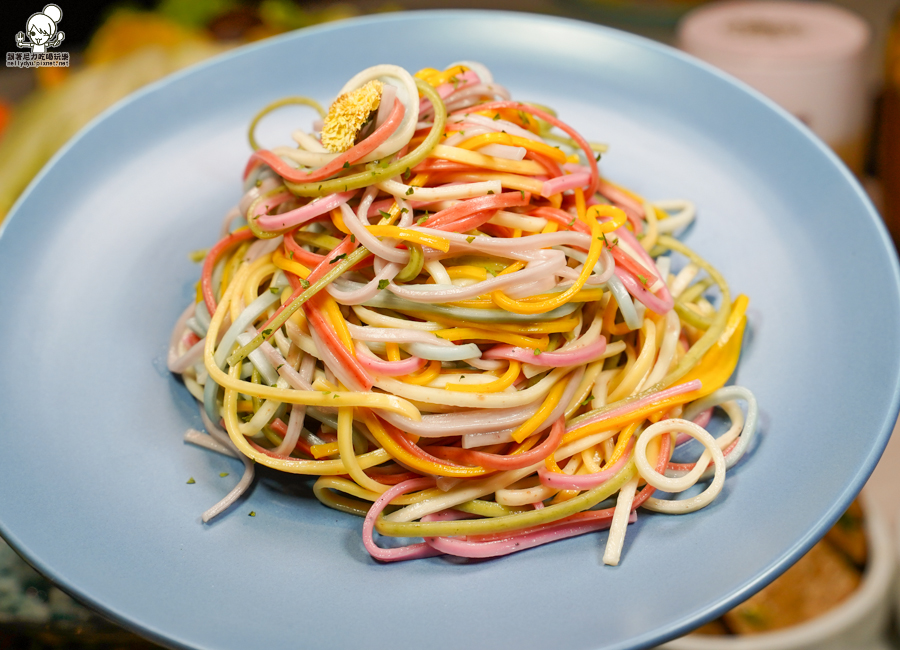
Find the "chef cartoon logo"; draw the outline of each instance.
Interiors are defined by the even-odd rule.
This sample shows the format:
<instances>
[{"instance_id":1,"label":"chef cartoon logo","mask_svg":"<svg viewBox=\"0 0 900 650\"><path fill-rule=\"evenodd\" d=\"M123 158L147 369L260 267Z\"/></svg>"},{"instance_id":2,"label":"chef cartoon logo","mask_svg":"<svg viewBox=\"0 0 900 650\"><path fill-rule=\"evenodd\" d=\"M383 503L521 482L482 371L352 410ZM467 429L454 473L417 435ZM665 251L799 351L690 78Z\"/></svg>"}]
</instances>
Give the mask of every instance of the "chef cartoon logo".
<instances>
[{"instance_id":1,"label":"chef cartoon logo","mask_svg":"<svg viewBox=\"0 0 900 650\"><path fill-rule=\"evenodd\" d=\"M33 53L44 53L47 47L58 47L65 38L64 32L58 30L58 25L62 18L62 11L57 5L49 4L44 7L42 12L32 14L26 23L26 35L19 31L16 35L16 43L19 48L30 48Z\"/></svg>"},{"instance_id":2,"label":"chef cartoon logo","mask_svg":"<svg viewBox=\"0 0 900 650\"><path fill-rule=\"evenodd\" d=\"M31 52L7 52L7 67L51 67L69 66L69 52L48 52L48 48L58 48L65 38L65 34L57 28L63 15L60 7L54 4L48 4L39 12L32 14L27 21L25 32L19 31L15 37L17 47Z\"/></svg>"}]
</instances>

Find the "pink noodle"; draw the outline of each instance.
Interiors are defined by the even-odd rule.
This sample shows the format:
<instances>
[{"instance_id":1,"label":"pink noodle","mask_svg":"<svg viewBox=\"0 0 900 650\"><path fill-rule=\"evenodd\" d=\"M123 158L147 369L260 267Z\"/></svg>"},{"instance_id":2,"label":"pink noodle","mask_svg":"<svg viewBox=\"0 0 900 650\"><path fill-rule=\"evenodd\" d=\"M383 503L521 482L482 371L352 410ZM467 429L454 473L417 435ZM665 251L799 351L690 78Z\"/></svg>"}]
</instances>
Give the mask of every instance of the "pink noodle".
<instances>
[{"instance_id":1,"label":"pink noodle","mask_svg":"<svg viewBox=\"0 0 900 650\"><path fill-rule=\"evenodd\" d=\"M579 163L565 163L562 165L562 169L570 173L575 173L580 172L589 171L589 167L582 165Z\"/></svg>"},{"instance_id":2,"label":"pink noodle","mask_svg":"<svg viewBox=\"0 0 900 650\"><path fill-rule=\"evenodd\" d=\"M612 513L609 517L599 518L587 521L556 522L526 530L511 532L508 537L486 541L471 541L453 537L437 537L425 538L426 543L430 545L436 550L451 555L470 558L482 558L502 556L551 542L608 528L612 520ZM629 517L629 523L634 523L637 519L636 513L632 512ZM421 520L425 521L430 518L426 516Z\"/></svg>"},{"instance_id":3,"label":"pink noodle","mask_svg":"<svg viewBox=\"0 0 900 650\"><path fill-rule=\"evenodd\" d=\"M705 428L709 424L714 410L711 406L710 408L700 412L693 420L694 423L701 427Z\"/></svg>"},{"instance_id":4,"label":"pink noodle","mask_svg":"<svg viewBox=\"0 0 900 650\"><path fill-rule=\"evenodd\" d=\"M529 205L531 196L528 192L504 192L500 194L483 196L465 200L453 206L433 214L421 225L433 228L452 222L474 213L486 210L492 210Z\"/></svg>"},{"instance_id":5,"label":"pink noodle","mask_svg":"<svg viewBox=\"0 0 900 650\"><path fill-rule=\"evenodd\" d=\"M356 189L347 192L332 194L322 198L315 199L301 207L281 214L270 215L265 212L279 203L269 203L269 200L260 202L253 214L248 214L248 219L254 219L257 226L263 230L279 230L293 227L308 221L346 203L350 198L356 194ZM282 196L277 194L272 200ZM294 197L290 193L287 197Z\"/></svg>"},{"instance_id":6,"label":"pink noodle","mask_svg":"<svg viewBox=\"0 0 900 650\"><path fill-rule=\"evenodd\" d=\"M168 369L172 372L181 374L197 362L202 359L205 346L205 337L200 339L180 357L168 360Z\"/></svg>"},{"instance_id":7,"label":"pink noodle","mask_svg":"<svg viewBox=\"0 0 900 650\"><path fill-rule=\"evenodd\" d=\"M402 482L390 488L375 501L368 511L363 524L362 537L364 546L371 556L379 560L387 562L429 557L442 554L424 542L399 548L385 549L375 545L373 533L376 519L393 498L412 491L434 486L434 478L417 478Z\"/></svg>"},{"instance_id":8,"label":"pink noodle","mask_svg":"<svg viewBox=\"0 0 900 650\"><path fill-rule=\"evenodd\" d=\"M665 311L658 311L654 309L658 314L667 313L674 305L674 301L664 280L659 276L659 272L653 260L640 244L634 235L626 227L621 227L615 233L628 243L635 252L638 259L642 264L654 273L655 278L662 280L662 286L658 291L660 295L653 297L659 301L659 307Z\"/></svg>"},{"instance_id":9,"label":"pink noodle","mask_svg":"<svg viewBox=\"0 0 900 650\"><path fill-rule=\"evenodd\" d=\"M453 115L468 111L470 113L481 111L510 108L523 111L545 121L567 133L578 145L584 152L591 171L591 179L586 192L586 196L593 196L601 181L593 151L587 141L574 129L553 116L530 105L514 101L497 101L478 105L454 112Z\"/></svg>"},{"instance_id":10,"label":"pink noodle","mask_svg":"<svg viewBox=\"0 0 900 650\"><path fill-rule=\"evenodd\" d=\"M662 315L666 314L671 309L673 304L661 299L649 291L628 271L619 266L616 266L614 273L622 282L627 291L638 300L655 313Z\"/></svg>"},{"instance_id":11,"label":"pink noodle","mask_svg":"<svg viewBox=\"0 0 900 650\"><path fill-rule=\"evenodd\" d=\"M578 172L575 173L559 176L543 182L541 192L541 196L546 197L579 187L585 187L589 182L591 177L590 172Z\"/></svg>"},{"instance_id":12,"label":"pink noodle","mask_svg":"<svg viewBox=\"0 0 900 650\"><path fill-rule=\"evenodd\" d=\"M596 415L590 418L580 422L576 426L567 428L567 432L582 428L590 424L603 421L638 410L646 405L672 397L693 391L701 388L701 384L700 380L694 380L692 381L677 385L624 405Z\"/></svg>"},{"instance_id":13,"label":"pink noodle","mask_svg":"<svg viewBox=\"0 0 900 650\"><path fill-rule=\"evenodd\" d=\"M693 420L694 423L703 428L706 428L710 421L713 413L713 407L699 413ZM676 447L694 439L689 434L683 433L678 433L675 442Z\"/></svg>"},{"instance_id":14,"label":"pink noodle","mask_svg":"<svg viewBox=\"0 0 900 650\"><path fill-rule=\"evenodd\" d=\"M471 71L468 71L455 75L458 81L456 84L450 83L446 83L439 85L436 89L439 96L445 100L457 91L468 85L480 83L480 80L476 74ZM430 101L426 99L420 100L419 116L425 115L434 109Z\"/></svg>"},{"instance_id":15,"label":"pink noodle","mask_svg":"<svg viewBox=\"0 0 900 650\"><path fill-rule=\"evenodd\" d=\"M624 454L611 467L596 473L581 475L570 475L551 471L544 467L538 468L538 475L542 484L551 488L567 490L588 490L598 486L609 480L625 466L630 458L634 443L633 438L628 441Z\"/></svg>"},{"instance_id":16,"label":"pink noodle","mask_svg":"<svg viewBox=\"0 0 900 650\"><path fill-rule=\"evenodd\" d=\"M407 358L400 361L384 361L374 355L363 345L357 342L356 347L357 353L357 359L361 365L375 375L386 376L399 376L409 374L422 368L427 363L425 359L413 356Z\"/></svg>"},{"instance_id":17,"label":"pink noodle","mask_svg":"<svg viewBox=\"0 0 900 650\"><path fill-rule=\"evenodd\" d=\"M185 358L192 352L192 350L205 341L205 338L199 341L180 358L177 354L178 346L185 329L187 320L193 316L195 311L196 303L191 302L181 314L171 332L167 360L168 369L172 372L181 373L196 361L186 362Z\"/></svg>"},{"instance_id":18,"label":"pink noodle","mask_svg":"<svg viewBox=\"0 0 900 650\"><path fill-rule=\"evenodd\" d=\"M603 179L601 179L598 186L598 192L609 200L636 213L640 218L644 219L644 208L642 204L621 190L615 187Z\"/></svg>"},{"instance_id":19,"label":"pink noodle","mask_svg":"<svg viewBox=\"0 0 900 650\"><path fill-rule=\"evenodd\" d=\"M290 166L270 150L260 149L252 153L245 168L244 179L256 165L264 163L285 180L297 183L321 181L336 174L346 165L351 165L363 158L389 139L399 127L405 114L405 106L397 98L387 120L373 131L369 136L346 151L339 154L329 162L321 167L307 171Z\"/></svg>"},{"instance_id":20,"label":"pink noodle","mask_svg":"<svg viewBox=\"0 0 900 650\"><path fill-rule=\"evenodd\" d=\"M606 339L602 335L597 341L576 349L564 352L544 352L537 354L531 349L506 345L493 347L481 355L483 359L511 359L539 366L552 367L563 367L590 363L603 355L606 348Z\"/></svg>"},{"instance_id":21,"label":"pink noodle","mask_svg":"<svg viewBox=\"0 0 900 650\"><path fill-rule=\"evenodd\" d=\"M318 357L323 363L326 369L331 371L349 390L360 392L365 392L371 388L371 378L366 376L364 380L368 382L368 386L364 386L362 382L353 371L352 369L344 366L334 352L330 349L320 333L314 325L309 328L310 335L316 347L318 353ZM337 336L332 331L331 336Z\"/></svg>"}]
</instances>

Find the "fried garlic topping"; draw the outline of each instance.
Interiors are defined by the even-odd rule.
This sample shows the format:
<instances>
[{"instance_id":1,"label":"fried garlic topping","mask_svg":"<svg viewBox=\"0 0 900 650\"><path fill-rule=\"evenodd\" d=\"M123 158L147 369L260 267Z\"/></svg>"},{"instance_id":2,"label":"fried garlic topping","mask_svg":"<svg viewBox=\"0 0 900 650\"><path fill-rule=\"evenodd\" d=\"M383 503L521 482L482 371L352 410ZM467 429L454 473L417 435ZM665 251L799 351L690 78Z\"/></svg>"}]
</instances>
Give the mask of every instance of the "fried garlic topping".
<instances>
[{"instance_id":1,"label":"fried garlic topping","mask_svg":"<svg viewBox=\"0 0 900 650\"><path fill-rule=\"evenodd\" d=\"M325 119L321 137L322 144L329 152L336 153L344 152L354 145L358 133L367 122L372 114L380 105L383 86L382 81L372 80L356 90L348 92L338 97L331 106Z\"/></svg>"}]
</instances>

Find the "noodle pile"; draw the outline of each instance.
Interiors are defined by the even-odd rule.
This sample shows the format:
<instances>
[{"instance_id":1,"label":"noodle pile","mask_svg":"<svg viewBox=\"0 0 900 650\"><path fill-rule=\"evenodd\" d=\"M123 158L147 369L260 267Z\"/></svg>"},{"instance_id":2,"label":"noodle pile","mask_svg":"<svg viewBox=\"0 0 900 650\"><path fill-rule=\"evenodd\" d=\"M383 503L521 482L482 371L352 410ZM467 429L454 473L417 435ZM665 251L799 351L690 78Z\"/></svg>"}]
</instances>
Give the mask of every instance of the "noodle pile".
<instances>
[{"instance_id":1,"label":"noodle pile","mask_svg":"<svg viewBox=\"0 0 900 650\"><path fill-rule=\"evenodd\" d=\"M251 154L239 205L226 216L221 240L205 253L196 302L181 315L172 335L168 364L200 402L206 433L189 431L185 439L242 459L247 467L239 486L203 516L204 522L227 509L252 482L255 462L285 472L317 476L314 493L328 507L365 517L362 542L374 558L389 561L444 554L486 558L609 527L604 563L618 564L626 531L638 508L667 513L692 512L710 503L721 492L726 470L741 458L756 430L757 406L748 389L725 385L739 359L748 299L732 296L721 274L672 235L693 221L694 207L688 201L649 202L599 176L599 151L546 108L513 101L482 64L465 62L412 75L395 65L377 65L350 79L327 114L313 99L288 98L263 109L250 126ZM270 111L287 104L311 105L323 120L310 132L294 131L295 147L260 148L254 137L255 125ZM672 463L673 451L693 437L706 449L695 463ZM732 425L715 439L705 428L715 406L724 410ZM375 530L382 536L423 538L421 543L387 549L375 543ZM680 500L652 496L688 490L702 480L709 485Z\"/></svg>"}]
</instances>

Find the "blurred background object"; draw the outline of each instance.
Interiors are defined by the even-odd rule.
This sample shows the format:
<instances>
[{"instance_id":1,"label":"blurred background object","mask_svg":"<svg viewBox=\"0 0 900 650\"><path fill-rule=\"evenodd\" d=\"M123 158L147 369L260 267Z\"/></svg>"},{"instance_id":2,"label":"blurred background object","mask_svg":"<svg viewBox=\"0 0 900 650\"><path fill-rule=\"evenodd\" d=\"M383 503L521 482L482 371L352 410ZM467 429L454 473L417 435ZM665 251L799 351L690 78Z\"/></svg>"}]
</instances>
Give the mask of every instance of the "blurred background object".
<instances>
[{"instance_id":1,"label":"blurred background object","mask_svg":"<svg viewBox=\"0 0 900 650\"><path fill-rule=\"evenodd\" d=\"M706 3L711 0L577 0L577 2L599 22L628 24L650 28L672 29L687 12Z\"/></svg>"},{"instance_id":2,"label":"blurred background object","mask_svg":"<svg viewBox=\"0 0 900 650\"><path fill-rule=\"evenodd\" d=\"M66 5L60 27L68 35L59 50L80 49L72 53L72 67L6 68L0 82L0 221L36 173L67 140L103 110L142 86L175 71L236 46L292 30L361 14L361 10L350 4L328 3L310 9L289 0L265 0L255 3L242 3L235 0L162 0L154 7L145 8L127 3L93 3L89 6ZM24 28L29 15L41 7L18 3L19 8L4 15L5 30L0 33L10 51L16 49L13 36ZM92 34L78 34L78 25L97 25ZM387 3L370 7L369 12L397 8Z\"/></svg>"},{"instance_id":3,"label":"blurred background object","mask_svg":"<svg viewBox=\"0 0 900 650\"><path fill-rule=\"evenodd\" d=\"M796 116L833 148L855 174L862 175L871 108L867 78L868 49L872 35L867 23L855 13L829 4L779 0L755 1L736 0L716 3L693 12L680 24L677 43L684 50L726 71L759 90Z\"/></svg>"},{"instance_id":4,"label":"blurred background object","mask_svg":"<svg viewBox=\"0 0 900 650\"><path fill-rule=\"evenodd\" d=\"M877 170L883 187L883 216L895 242L900 242L900 10L893 17L885 51L884 86L880 108L881 128L877 146L878 151Z\"/></svg>"},{"instance_id":5,"label":"blurred background object","mask_svg":"<svg viewBox=\"0 0 900 650\"><path fill-rule=\"evenodd\" d=\"M826 536L794 565L772 583L750 598L693 633L664 645L659 650L889 650L894 647L888 634L896 576L896 546L887 520L865 491L862 499L853 503Z\"/></svg>"}]
</instances>

